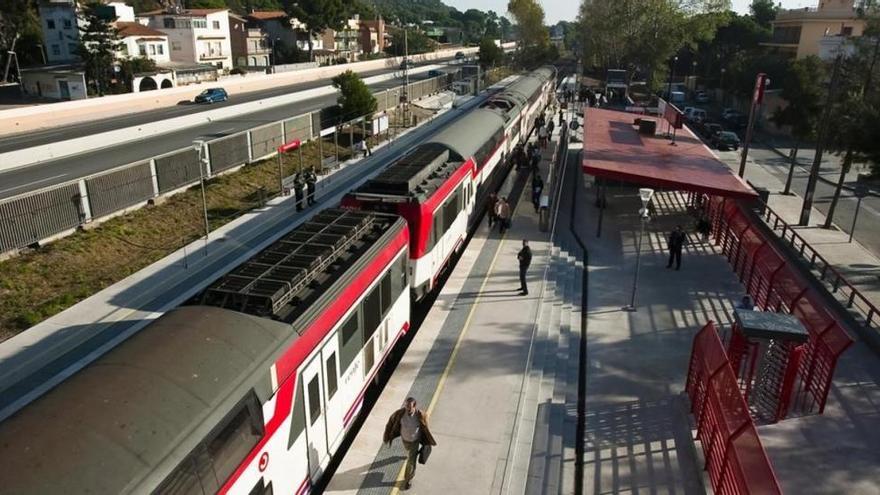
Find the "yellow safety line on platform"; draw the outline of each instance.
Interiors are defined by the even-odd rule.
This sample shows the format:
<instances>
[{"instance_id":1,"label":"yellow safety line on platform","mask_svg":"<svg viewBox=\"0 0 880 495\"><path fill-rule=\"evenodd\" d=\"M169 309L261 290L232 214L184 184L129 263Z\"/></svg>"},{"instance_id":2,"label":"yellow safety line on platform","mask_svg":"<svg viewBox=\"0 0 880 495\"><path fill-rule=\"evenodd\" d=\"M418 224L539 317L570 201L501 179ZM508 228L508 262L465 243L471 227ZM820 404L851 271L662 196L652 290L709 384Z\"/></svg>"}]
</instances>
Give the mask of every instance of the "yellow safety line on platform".
<instances>
[{"instance_id":1,"label":"yellow safety line on platform","mask_svg":"<svg viewBox=\"0 0 880 495\"><path fill-rule=\"evenodd\" d=\"M483 292L492 272L507 235L508 229L501 237L498 247L476 297L473 302L459 337L451 354L448 362L439 380L426 412L429 418L437 402L449 373L455 362L460 345L465 337L470 326L471 320L481 298ZM406 460L400 469L396 478L395 483L390 492L390 495L399 495L404 482ZM520 191L520 201L515 205L510 217L512 219L515 215L522 198L522 191Z\"/></svg>"}]
</instances>

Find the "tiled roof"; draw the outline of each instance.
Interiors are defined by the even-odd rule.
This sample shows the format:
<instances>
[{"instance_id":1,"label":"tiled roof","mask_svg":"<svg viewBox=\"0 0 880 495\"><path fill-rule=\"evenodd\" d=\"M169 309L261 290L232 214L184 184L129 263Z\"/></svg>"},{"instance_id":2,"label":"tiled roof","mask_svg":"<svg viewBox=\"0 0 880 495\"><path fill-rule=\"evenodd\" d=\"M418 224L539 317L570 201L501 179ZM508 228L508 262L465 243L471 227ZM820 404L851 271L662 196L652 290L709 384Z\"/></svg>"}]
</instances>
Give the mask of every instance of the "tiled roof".
<instances>
[{"instance_id":1,"label":"tiled roof","mask_svg":"<svg viewBox=\"0 0 880 495\"><path fill-rule=\"evenodd\" d=\"M284 11L274 10L272 11L254 11L249 14L248 13L248 17L259 20L269 20L273 19L284 18L288 16Z\"/></svg>"},{"instance_id":2,"label":"tiled roof","mask_svg":"<svg viewBox=\"0 0 880 495\"><path fill-rule=\"evenodd\" d=\"M116 22L115 25L121 37L140 36L163 37L167 36L165 33L148 27L136 22Z\"/></svg>"}]
</instances>

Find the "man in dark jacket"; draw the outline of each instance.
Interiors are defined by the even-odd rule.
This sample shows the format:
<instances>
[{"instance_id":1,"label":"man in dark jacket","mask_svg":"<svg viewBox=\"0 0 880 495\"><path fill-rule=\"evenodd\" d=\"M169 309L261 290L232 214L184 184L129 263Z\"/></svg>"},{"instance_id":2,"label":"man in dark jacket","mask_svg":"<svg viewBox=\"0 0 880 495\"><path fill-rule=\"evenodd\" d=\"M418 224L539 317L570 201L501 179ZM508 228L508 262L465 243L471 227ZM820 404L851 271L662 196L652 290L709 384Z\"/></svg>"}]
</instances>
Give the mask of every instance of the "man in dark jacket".
<instances>
[{"instance_id":1,"label":"man in dark jacket","mask_svg":"<svg viewBox=\"0 0 880 495\"><path fill-rule=\"evenodd\" d=\"M519 263L519 275L521 284L520 291L520 295L528 295L528 290L526 280L526 272L532 260L532 254L527 240L523 240L522 243L523 246L517 255Z\"/></svg>"},{"instance_id":2,"label":"man in dark jacket","mask_svg":"<svg viewBox=\"0 0 880 495\"><path fill-rule=\"evenodd\" d=\"M297 173L294 180L294 187L296 206L296 211L303 211L303 201L305 194L304 188L305 184L301 173Z\"/></svg>"},{"instance_id":3,"label":"man in dark jacket","mask_svg":"<svg viewBox=\"0 0 880 495\"><path fill-rule=\"evenodd\" d=\"M681 225L678 225L670 235L668 241L668 247L670 254L667 268L671 268L674 261L676 266L675 270L680 270L682 250L687 241L686 235Z\"/></svg>"},{"instance_id":4,"label":"man in dark jacket","mask_svg":"<svg viewBox=\"0 0 880 495\"><path fill-rule=\"evenodd\" d=\"M403 406L391 415L385 428L383 441L390 446L393 438L401 437L407 456L405 467L405 482L404 489L410 489L415 472L420 445L437 446L436 442L428 427L427 414L417 408L417 404L415 398L409 397L404 402Z\"/></svg>"},{"instance_id":5,"label":"man in dark jacket","mask_svg":"<svg viewBox=\"0 0 880 495\"><path fill-rule=\"evenodd\" d=\"M316 183L317 179L315 173L312 171L308 171L306 174L307 198L307 204L310 206L316 203L315 197Z\"/></svg>"}]
</instances>

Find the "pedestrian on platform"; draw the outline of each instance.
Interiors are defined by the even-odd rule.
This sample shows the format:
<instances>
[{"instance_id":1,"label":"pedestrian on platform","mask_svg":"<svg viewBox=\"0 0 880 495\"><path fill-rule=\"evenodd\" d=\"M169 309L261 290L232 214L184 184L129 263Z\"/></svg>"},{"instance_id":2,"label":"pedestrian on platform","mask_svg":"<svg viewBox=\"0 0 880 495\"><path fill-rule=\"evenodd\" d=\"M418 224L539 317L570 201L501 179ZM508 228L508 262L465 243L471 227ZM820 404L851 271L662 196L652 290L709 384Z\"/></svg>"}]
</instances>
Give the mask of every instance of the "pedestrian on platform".
<instances>
[{"instance_id":1,"label":"pedestrian on platform","mask_svg":"<svg viewBox=\"0 0 880 495\"><path fill-rule=\"evenodd\" d=\"M532 253L527 240L523 239L522 243L523 247L519 252L517 256L519 263L519 275L521 286L519 289L521 295L528 295L528 289L526 279L526 273L532 259Z\"/></svg>"},{"instance_id":2,"label":"pedestrian on platform","mask_svg":"<svg viewBox=\"0 0 880 495\"><path fill-rule=\"evenodd\" d=\"M564 128L564 112L561 108L558 113L558 117L559 123L560 128Z\"/></svg>"},{"instance_id":3,"label":"pedestrian on platform","mask_svg":"<svg viewBox=\"0 0 880 495\"><path fill-rule=\"evenodd\" d=\"M552 136L552 134L555 128L555 124L553 120L552 119L548 122L547 126L548 132L548 136Z\"/></svg>"},{"instance_id":4,"label":"pedestrian on platform","mask_svg":"<svg viewBox=\"0 0 880 495\"><path fill-rule=\"evenodd\" d=\"M487 203L487 209L488 225L490 229L492 228L497 221L496 207L498 202L497 194L494 192L490 192Z\"/></svg>"},{"instance_id":5,"label":"pedestrian on platform","mask_svg":"<svg viewBox=\"0 0 880 495\"><path fill-rule=\"evenodd\" d=\"M708 241L709 236L711 232L711 224L707 216L704 213L697 222L696 228L697 232L701 235L701 239L704 243Z\"/></svg>"},{"instance_id":6,"label":"pedestrian on platform","mask_svg":"<svg viewBox=\"0 0 880 495\"><path fill-rule=\"evenodd\" d=\"M306 178L305 178L307 190L307 201L308 207L316 203L315 197L316 185L317 178L313 170L309 170L306 174Z\"/></svg>"},{"instance_id":7,"label":"pedestrian on platform","mask_svg":"<svg viewBox=\"0 0 880 495\"><path fill-rule=\"evenodd\" d=\"M294 180L294 186L296 206L296 211L303 211L303 201L305 193L304 189L305 185L301 173L296 173Z\"/></svg>"},{"instance_id":8,"label":"pedestrian on platform","mask_svg":"<svg viewBox=\"0 0 880 495\"><path fill-rule=\"evenodd\" d=\"M362 153L362 158L366 158L368 156L372 154L366 139L363 139L356 144L356 150Z\"/></svg>"},{"instance_id":9,"label":"pedestrian on platform","mask_svg":"<svg viewBox=\"0 0 880 495\"><path fill-rule=\"evenodd\" d=\"M742 298L740 302L735 308L738 309L752 311L756 310L756 306L752 298L749 294L745 294Z\"/></svg>"},{"instance_id":10,"label":"pedestrian on platform","mask_svg":"<svg viewBox=\"0 0 880 495\"><path fill-rule=\"evenodd\" d=\"M496 204L496 216L499 227L499 233L502 234L510 227L510 208L506 197L502 197Z\"/></svg>"},{"instance_id":11,"label":"pedestrian on platform","mask_svg":"<svg viewBox=\"0 0 880 495\"><path fill-rule=\"evenodd\" d=\"M539 212L540 202L540 198L543 190L544 184L540 174L536 174L533 178L532 187L532 200L536 213Z\"/></svg>"},{"instance_id":12,"label":"pedestrian on platform","mask_svg":"<svg viewBox=\"0 0 880 495\"><path fill-rule=\"evenodd\" d=\"M406 455L404 486L407 490L411 487L417 465L417 460L421 448L426 445L433 447L437 444L428 427L428 418L426 413L417 408L417 401L413 398L408 396L400 409L392 413L386 425L382 440L390 446L393 440L399 436L402 440Z\"/></svg>"},{"instance_id":13,"label":"pedestrian on platform","mask_svg":"<svg viewBox=\"0 0 880 495\"><path fill-rule=\"evenodd\" d=\"M548 130L546 126L542 126L539 130L538 135L539 145L541 149L545 149L547 147L548 137Z\"/></svg>"},{"instance_id":14,"label":"pedestrian on platform","mask_svg":"<svg viewBox=\"0 0 880 495\"><path fill-rule=\"evenodd\" d=\"M670 254L668 263L666 268L671 268L674 261L676 270L680 270L682 251L684 246L687 242L687 237L681 225L678 225L668 238L668 247Z\"/></svg>"},{"instance_id":15,"label":"pedestrian on platform","mask_svg":"<svg viewBox=\"0 0 880 495\"><path fill-rule=\"evenodd\" d=\"M536 150L532 157L530 164L531 172L534 176L539 174L539 167L541 160L541 153Z\"/></svg>"}]
</instances>

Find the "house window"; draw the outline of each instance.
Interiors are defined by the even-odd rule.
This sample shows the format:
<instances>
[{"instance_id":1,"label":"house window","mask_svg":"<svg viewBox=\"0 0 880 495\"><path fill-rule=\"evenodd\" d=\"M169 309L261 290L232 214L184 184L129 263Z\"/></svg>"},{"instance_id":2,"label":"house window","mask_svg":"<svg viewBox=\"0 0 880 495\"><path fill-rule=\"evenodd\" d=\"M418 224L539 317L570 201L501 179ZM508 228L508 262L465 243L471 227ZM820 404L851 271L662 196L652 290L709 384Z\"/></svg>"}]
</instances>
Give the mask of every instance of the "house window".
<instances>
[{"instance_id":1,"label":"house window","mask_svg":"<svg viewBox=\"0 0 880 495\"><path fill-rule=\"evenodd\" d=\"M60 55L60 46L56 44L52 44L51 47L52 54L57 56Z\"/></svg>"},{"instance_id":2,"label":"house window","mask_svg":"<svg viewBox=\"0 0 880 495\"><path fill-rule=\"evenodd\" d=\"M841 35L845 37L849 37L852 36L853 32L853 27L851 26L844 26L841 31Z\"/></svg>"},{"instance_id":3,"label":"house window","mask_svg":"<svg viewBox=\"0 0 880 495\"><path fill-rule=\"evenodd\" d=\"M151 44L149 46L149 51L150 55L154 55L156 54L156 50L155 45Z\"/></svg>"},{"instance_id":4,"label":"house window","mask_svg":"<svg viewBox=\"0 0 880 495\"><path fill-rule=\"evenodd\" d=\"M53 30L55 29L55 21L52 19L47 19L47 28Z\"/></svg>"},{"instance_id":5,"label":"house window","mask_svg":"<svg viewBox=\"0 0 880 495\"><path fill-rule=\"evenodd\" d=\"M63 21L63 25L64 29L71 29L72 27L72 21L69 19L64 19Z\"/></svg>"},{"instance_id":6,"label":"house window","mask_svg":"<svg viewBox=\"0 0 880 495\"><path fill-rule=\"evenodd\" d=\"M156 45L157 52L159 55L163 55L164 53L164 46L161 44L157 44L159 45Z\"/></svg>"},{"instance_id":7,"label":"house window","mask_svg":"<svg viewBox=\"0 0 880 495\"><path fill-rule=\"evenodd\" d=\"M207 21L203 19L194 19L192 22L192 26L195 28L207 28Z\"/></svg>"},{"instance_id":8,"label":"house window","mask_svg":"<svg viewBox=\"0 0 880 495\"><path fill-rule=\"evenodd\" d=\"M164 17L163 22L164 28L169 29L175 29L175 23L174 19L169 17Z\"/></svg>"},{"instance_id":9,"label":"house window","mask_svg":"<svg viewBox=\"0 0 880 495\"><path fill-rule=\"evenodd\" d=\"M181 43L177 41L172 41L171 44L171 50L174 51L179 51L183 48L181 48Z\"/></svg>"},{"instance_id":10,"label":"house window","mask_svg":"<svg viewBox=\"0 0 880 495\"><path fill-rule=\"evenodd\" d=\"M139 51L139 55L141 56L145 56L147 55L146 46L142 44L140 44L139 46L138 44Z\"/></svg>"},{"instance_id":11,"label":"house window","mask_svg":"<svg viewBox=\"0 0 880 495\"><path fill-rule=\"evenodd\" d=\"M220 22L218 21L212 21L213 29L219 30L220 28Z\"/></svg>"}]
</instances>

